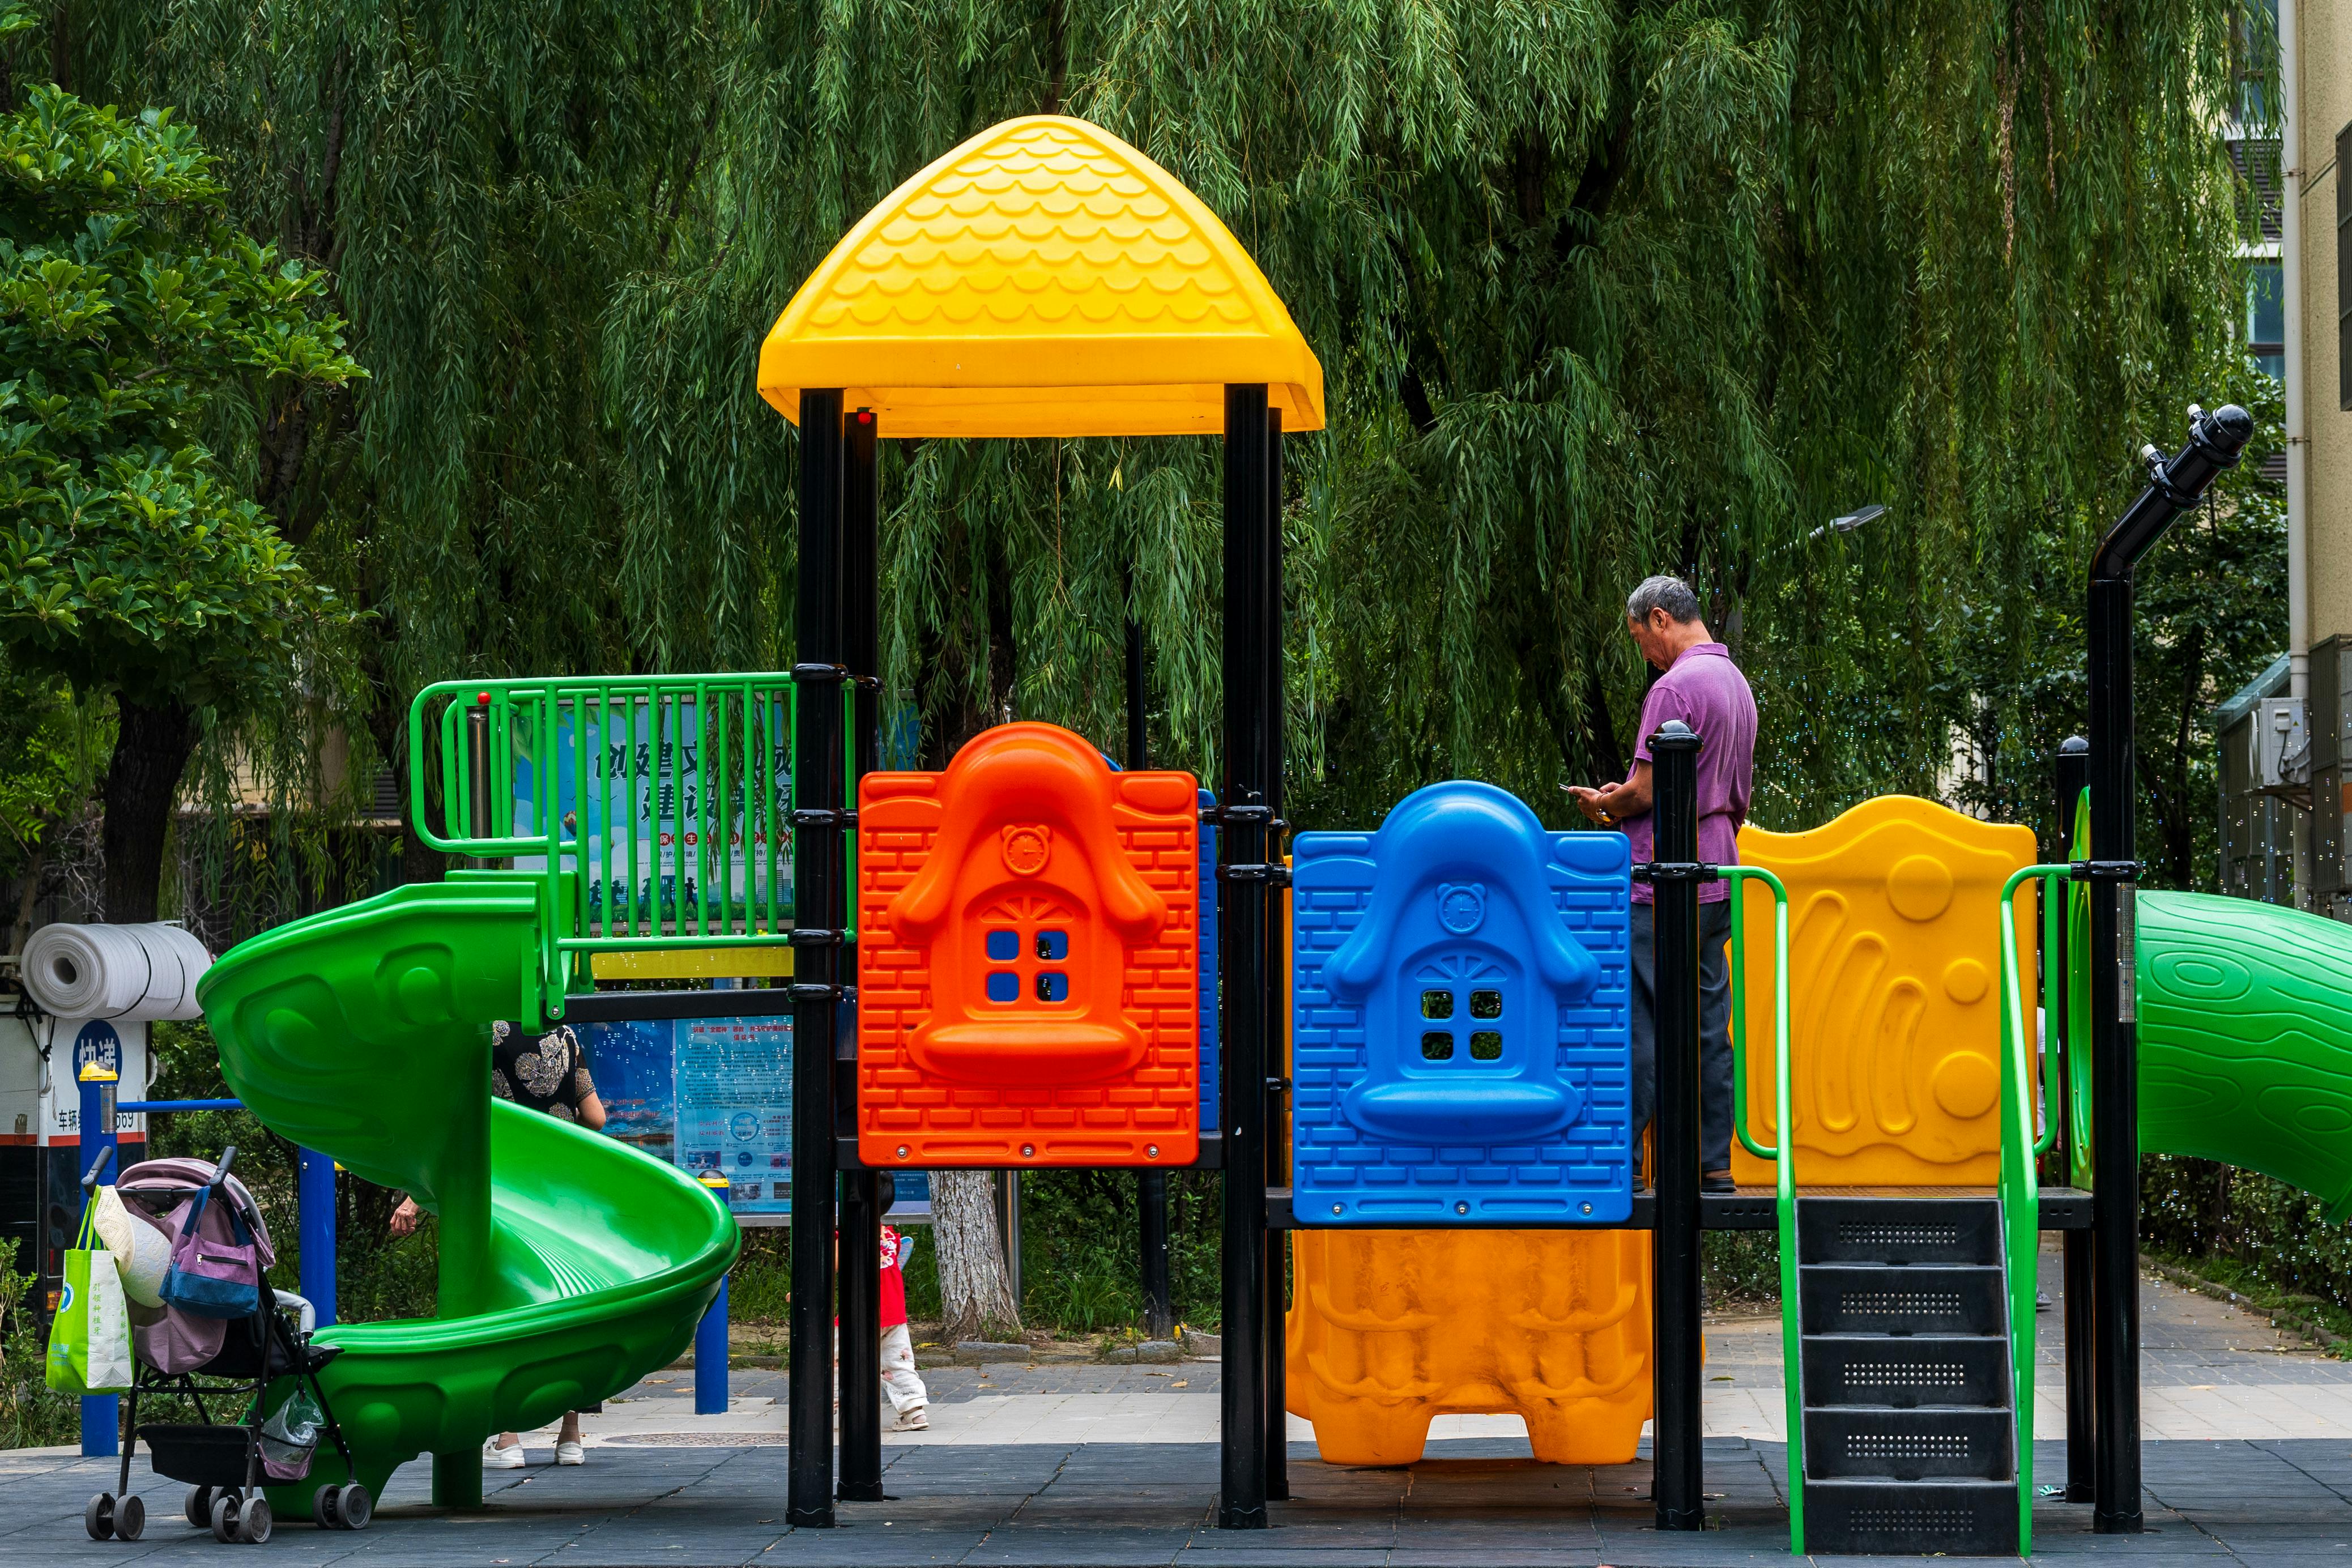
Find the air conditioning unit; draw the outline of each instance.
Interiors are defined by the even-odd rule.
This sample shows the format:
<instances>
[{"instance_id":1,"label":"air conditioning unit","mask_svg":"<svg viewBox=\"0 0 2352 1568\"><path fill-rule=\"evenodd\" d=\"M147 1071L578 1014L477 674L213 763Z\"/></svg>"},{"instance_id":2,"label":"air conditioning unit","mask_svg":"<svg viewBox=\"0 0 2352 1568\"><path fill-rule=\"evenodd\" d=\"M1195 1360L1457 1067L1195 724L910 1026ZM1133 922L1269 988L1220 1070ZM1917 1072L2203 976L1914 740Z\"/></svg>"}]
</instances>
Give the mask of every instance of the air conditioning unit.
<instances>
[{"instance_id":1,"label":"air conditioning unit","mask_svg":"<svg viewBox=\"0 0 2352 1568\"><path fill-rule=\"evenodd\" d=\"M2261 700L2256 736L2261 788L2305 787L2310 784L2311 751L2305 700L2287 698L2273 698Z\"/></svg>"}]
</instances>

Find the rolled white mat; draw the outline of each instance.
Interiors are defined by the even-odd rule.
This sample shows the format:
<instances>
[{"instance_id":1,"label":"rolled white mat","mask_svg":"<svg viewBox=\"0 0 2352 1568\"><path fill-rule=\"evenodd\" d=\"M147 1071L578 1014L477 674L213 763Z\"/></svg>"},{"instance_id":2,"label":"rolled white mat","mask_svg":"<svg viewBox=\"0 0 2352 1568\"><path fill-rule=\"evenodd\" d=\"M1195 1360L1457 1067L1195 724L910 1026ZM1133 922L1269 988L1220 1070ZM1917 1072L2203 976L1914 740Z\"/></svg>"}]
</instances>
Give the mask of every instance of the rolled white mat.
<instances>
[{"instance_id":1,"label":"rolled white mat","mask_svg":"<svg viewBox=\"0 0 2352 1568\"><path fill-rule=\"evenodd\" d=\"M37 931L26 943L21 961L22 983L37 1003L52 1016L134 1021L195 1018L201 1012L195 998L196 983L212 961L201 941L181 926L153 923L127 925L51 924Z\"/></svg>"}]
</instances>

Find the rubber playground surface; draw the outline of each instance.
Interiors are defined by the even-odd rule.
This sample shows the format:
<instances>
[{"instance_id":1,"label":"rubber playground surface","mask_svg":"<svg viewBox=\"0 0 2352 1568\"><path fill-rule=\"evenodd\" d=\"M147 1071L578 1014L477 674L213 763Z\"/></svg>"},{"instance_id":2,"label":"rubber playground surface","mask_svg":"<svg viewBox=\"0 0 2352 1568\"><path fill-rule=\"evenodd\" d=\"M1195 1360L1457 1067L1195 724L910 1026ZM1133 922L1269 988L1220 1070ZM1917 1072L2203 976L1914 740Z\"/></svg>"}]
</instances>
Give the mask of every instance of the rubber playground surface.
<instances>
[{"instance_id":1,"label":"rubber playground surface","mask_svg":"<svg viewBox=\"0 0 2352 1568\"><path fill-rule=\"evenodd\" d=\"M30 1563L212 1563L247 1553L278 1563L553 1565L854 1564L1255 1565L1680 1565L1786 1563L1785 1446L1766 1434L1780 1402L1778 1326L1767 1318L1710 1323L1706 1480L1716 1529L1666 1537L1651 1529L1647 1460L1605 1468L1536 1466L1508 1417L1444 1417L1424 1462L1407 1469L1350 1469L1323 1465L1294 1418L1288 1502L1273 1504L1275 1528L1247 1534L1215 1531L1217 1363L927 1368L934 1403L929 1434L885 1436L887 1503L842 1504L834 1531L785 1531L782 1373L739 1368L727 1416L692 1416L689 1372L658 1373L590 1419L590 1463L558 1470L535 1436L530 1468L487 1476L484 1510L455 1517L430 1509L425 1466L403 1467L363 1534L323 1533L290 1521L264 1546L222 1546L180 1521L176 1484L146 1481L151 1524L140 1543L89 1542L80 1509L114 1465L50 1449L0 1454L0 1479L13 1505L0 1529L0 1560ZM2145 1284L2146 1535L2093 1537L2086 1508L2045 1500L2035 1511L2036 1556L2300 1565L2352 1562L2352 1363L2326 1358L2252 1314L2151 1279ZM2035 1476L2045 1485L2063 1479L2063 1410L2056 1405L2055 1322L2045 1313ZM2043 1286L2056 1296L2054 1256L2044 1252Z\"/></svg>"}]
</instances>

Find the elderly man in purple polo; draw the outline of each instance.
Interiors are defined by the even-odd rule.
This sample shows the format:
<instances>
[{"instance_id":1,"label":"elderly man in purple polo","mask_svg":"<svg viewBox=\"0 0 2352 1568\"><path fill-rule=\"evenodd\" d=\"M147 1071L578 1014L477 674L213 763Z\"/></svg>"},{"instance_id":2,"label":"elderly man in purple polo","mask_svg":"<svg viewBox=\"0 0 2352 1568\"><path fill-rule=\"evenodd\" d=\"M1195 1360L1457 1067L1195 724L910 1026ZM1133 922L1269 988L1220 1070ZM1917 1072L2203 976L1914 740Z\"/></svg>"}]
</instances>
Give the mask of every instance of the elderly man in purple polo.
<instances>
[{"instance_id":1,"label":"elderly man in purple polo","mask_svg":"<svg viewBox=\"0 0 2352 1568\"><path fill-rule=\"evenodd\" d=\"M1654 858L1651 738L1667 720L1682 720L1703 742L1696 763L1700 859L1710 864L1736 864L1736 835L1749 808L1758 715L1751 690L1723 645L1712 640L1692 588L1674 576L1652 576L1633 590L1627 605L1628 630L1645 659L1663 673L1652 685L1641 711L1635 763L1626 781L1597 789L1572 785L1570 792L1584 813L1599 825L1622 826L1637 863ZM1701 885L1701 1147L1703 1191L1729 1191L1733 1103L1727 944L1729 930L1729 885L1715 881ZM1632 1136L1638 1144L1655 1104L1654 892L1647 883L1635 883L1632 896Z\"/></svg>"}]
</instances>

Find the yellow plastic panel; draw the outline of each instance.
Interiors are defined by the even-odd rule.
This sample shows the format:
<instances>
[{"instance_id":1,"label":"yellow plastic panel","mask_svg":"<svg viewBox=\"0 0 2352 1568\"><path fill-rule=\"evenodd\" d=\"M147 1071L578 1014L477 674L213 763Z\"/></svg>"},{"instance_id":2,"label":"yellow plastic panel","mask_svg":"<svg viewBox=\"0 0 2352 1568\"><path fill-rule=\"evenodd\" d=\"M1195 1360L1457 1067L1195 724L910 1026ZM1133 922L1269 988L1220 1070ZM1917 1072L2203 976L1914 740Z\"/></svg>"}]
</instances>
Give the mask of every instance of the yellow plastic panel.
<instances>
[{"instance_id":1,"label":"yellow plastic panel","mask_svg":"<svg viewBox=\"0 0 2352 1568\"><path fill-rule=\"evenodd\" d=\"M1287 432L1324 427L1321 368L1261 270L1216 216L1166 170L1124 141L1083 120L1034 115L1005 121L961 144L907 181L851 229L796 292L762 346L760 393L794 421L802 388L843 387L845 407L874 409L881 435L896 437L1216 434L1223 430L1224 385L1264 383Z\"/></svg>"},{"instance_id":2,"label":"yellow plastic panel","mask_svg":"<svg viewBox=\"0 0 2352 1568\"><path fill-rule=\"evenodd\" d=\"M1444 1413L1520 1415L1538 1460L1563 1464L1606 1464L1631 1461L1652 1405L1649 1235L1633 1231L1355 1232L1293 1229L1293 1300L1286 1323L1286 1408L1312 1423L1320 1457L1334 1464L1399 1467L1422 1458L1433 1417Z\"/></svg>"},{"instance_id":3,"label":"yellow plastic panel","mask_svg":"<svg viewBox=\"0 0 2352 1568\"><path fill-rule=\"evenodd\" d=\"M1738 838L1741 862L1770 868L1786 883L1790 901L1790 1016L1796 1178L1804 1185L1990 1185L1997 1179L1999 952L1997 917L2000 889L2010 873L2034 861L2035 843L2030 828L1983 823L1922 798L1888 795L1865 802L1817 830L1786 836L1745 826ZM1773 1148L1774 964L1770 944L1754 938L1773 929L1769 892L1748 883L1748 1098L1750 1134ZM1771 1184L1774 1168L1734 1142L1733 1173L1741 1184ZM2021 901L2021 931L2034 929Z\"/></svg>"}]
</instances>

